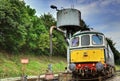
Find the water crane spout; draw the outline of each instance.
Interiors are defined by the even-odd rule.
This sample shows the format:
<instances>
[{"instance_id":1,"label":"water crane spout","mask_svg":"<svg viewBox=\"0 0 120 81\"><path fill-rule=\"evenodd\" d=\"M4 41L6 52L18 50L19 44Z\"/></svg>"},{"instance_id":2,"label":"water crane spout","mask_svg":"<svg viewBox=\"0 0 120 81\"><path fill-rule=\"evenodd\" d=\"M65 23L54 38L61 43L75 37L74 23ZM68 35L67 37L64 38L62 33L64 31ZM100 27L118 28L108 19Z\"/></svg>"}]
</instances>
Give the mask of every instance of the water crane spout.
<instances>
[{"instance_id":1,"label":"water crane spout","mask_svg":"<svg viewBox=\"0 0 120 81\"><path fill-rule=\"evenodd\" d=\"M52 46L53 48L52 43L52 32L54 28L55 30L56 26L51 26L50 29L50 56L52 56L52 49L53 51Z\"/></svg>"},{"instance_id":2,"label":"water crane spout","mask_svg":"<svg viewBox=\"0 0 120 81\"><path fill-rule=\"evenodd\" d=\"M58 11L57 7L54 5L49 6L53 9L57 9L55 10Z\"/></svg>"}]
</instances>

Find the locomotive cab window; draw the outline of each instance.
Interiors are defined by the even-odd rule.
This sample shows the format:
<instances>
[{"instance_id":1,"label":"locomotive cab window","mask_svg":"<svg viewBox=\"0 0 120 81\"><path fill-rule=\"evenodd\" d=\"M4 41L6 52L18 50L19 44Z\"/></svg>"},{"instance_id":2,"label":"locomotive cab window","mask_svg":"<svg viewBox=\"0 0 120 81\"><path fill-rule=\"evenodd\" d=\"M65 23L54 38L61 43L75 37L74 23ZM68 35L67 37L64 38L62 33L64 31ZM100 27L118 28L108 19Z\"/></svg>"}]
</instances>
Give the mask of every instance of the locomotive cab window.
<instances>
[{"instance_id":1,"label":"locomotive cab window","mask_svg":"<svg viewBox=\"0 0 120 81\"><path fill-rule=\"evenodd\" d=\"M79 37L75 37L72 39L71 46L74 47L79 46Z\"/></svg>"},{"instance_id":2,"label":"locomotive cab window","mask_svg":"<svg viewBox=\"0 0 120 81\"><path fill-rule=\"evenodd\" d=\"M90 45L90 36L88 35L85 35L81 36L81 44L82 46L86 46Z\"/></svg>"},{"instance_id":3,"label":"locomotive cab window","mask_svg":"<svg viewBox=\"0 0 120 81\"><path fill-rule=\"evenodd\" d=\"M103 37L101 35L95 34L97 35L92 35L92 44L95 45L99 45L103 44Z\"/></svg>"}]
</instances>

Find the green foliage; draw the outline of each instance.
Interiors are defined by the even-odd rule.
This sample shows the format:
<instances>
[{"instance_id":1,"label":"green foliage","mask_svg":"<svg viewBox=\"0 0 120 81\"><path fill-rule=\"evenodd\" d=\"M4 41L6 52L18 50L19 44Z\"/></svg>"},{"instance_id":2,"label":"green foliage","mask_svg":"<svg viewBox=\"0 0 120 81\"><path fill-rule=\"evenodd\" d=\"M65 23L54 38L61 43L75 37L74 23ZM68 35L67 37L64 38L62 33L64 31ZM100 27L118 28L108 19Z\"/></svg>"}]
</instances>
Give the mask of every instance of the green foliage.
<instances>
[{"instance_id":1,"label":"green foliage","mask_svg":"<svg viewBox=\"0 0 120 81\"><path fill-rule=\"evenodd\" d=\"M38 17L35 15L36 11L28 6L25 5L24 1L16 0L0 0L0 48L1 50L5 50L12 53L26 52L30 52L38 54L42 54L49 55L49 30L51 26L56 24L56 22L52 15L50 13L42 15L39 17ZM55 30L54 35L55 37L53 38L54 44L54 55L61 55L65 54L66 48L66 44L64 40L64 38L62 34Z\"/></svg>"},{"instance_id":2,"label":"green foliage","mask_svg":"<svg viewBox=\"0 0 120 81\"><path fill-rule=\"evenodd\" d=\"M34 20L32 22L32 26L27 29L27 35L28 33L26 40L26 46L28 49L29 50L32 52L39 53L37 54L42 53L46 50L45 49L49 47L48 44L49 46L48 42L49 43L48 39L49 41L49 34L46 29L42 22L39 18L35 17L33 18Z\"/></svg>"},{"instance_id":3,"label":"green foliage","mask_svg":"<svg viewBox=\"0 0 120 81\"><path fill-rule=\"evenodd\" d=\"M1 13L0 18L1 16L0 21L0 44L3 50L4 49L9 51L13 51L18 52L20 47L25 44L26 39L25 41L26 34L27 35L25 26L24 26L22 22L21 24L22 18L21 18L22 16L21 9L23 9L26 7L23 5L26 5L22 2L17 1L19 0L0 0L0 15Z\"/></svg>"},{"instance_id":4,"label":"green foliage","mask_svg":"<svg viewBox=\"0 0 120 81\"><path fill-rule=\"evenodd\" d=\"M60 55L65 56L66 54L66 47L67 45L65 40L63 34L56 30L53 30L53 39L52 37L53 43L53 55ZM41 15L40 18L43 22L48 32L49 32L51 26L55 26L56 24L56 22L52 15L49 13L47 14ZM49 38L47 39L49 40ZM47 40L46 39L46 41L47 41ZM49 42L50 41L48 41L48 42ZM47 49L48 49L48 48L47 47ZM47 51L47 50L46 49L46 51ZM48 52L49 52L49 51L48 50Z\"/></svg>"},{"instance_id":5,"label":"green foliage","mask_svg":"<svg viewBox=\"0 0 120 81\"><path fill-rule=\"evenodd\" d=\"M59 55L66 56L68 54L66 53L67 51L66 47L67 49L67 44L63 35L61 35L63 34L57 31L54 31L53 34L54 35L53 40L53 50L54 48L53 53L55 55Z\"/></svg>"},{"instance_id":6,"label":"green foliage","mask_svg":"<svg viewBox=\"0 0 120 81\"><path fill-rule=\"evenodd\" d=\"M49 13L47 14L41 15L40 18L43 22L44 21L43 23L45 26L47 30L49 30L51 26L56 25L56 22L52 15Z\"/></svg>"}]
</instances>

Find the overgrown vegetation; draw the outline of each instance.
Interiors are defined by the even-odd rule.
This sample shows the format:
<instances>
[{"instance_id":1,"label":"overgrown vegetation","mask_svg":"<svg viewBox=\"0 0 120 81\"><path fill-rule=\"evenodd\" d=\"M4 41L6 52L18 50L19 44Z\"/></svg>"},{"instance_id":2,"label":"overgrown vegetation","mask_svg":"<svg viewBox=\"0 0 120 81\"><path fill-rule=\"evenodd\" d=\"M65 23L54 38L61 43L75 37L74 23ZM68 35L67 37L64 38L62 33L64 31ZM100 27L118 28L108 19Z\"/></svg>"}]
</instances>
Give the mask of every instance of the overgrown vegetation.
<instances>
[{"instance_id":1,"label":"overgrown vegetation","mask_svg":"<svg viewBox=\"0 0 120 81\"><path fill-rule=\"evenodd\" d=\"M27 76L32 76L34 75L39 76L37 75L45 73L48 67L48 64L52 63L50 64L52 64L52 68L54 73L61 71L64 71L64 67L65 68L67 64L66 62L66 58L60 57L59 58L54 56L54 57L51 58L51 59L47 56L39 56L39 57L33 54L32 55L30 54L25 54L27 55L22 54L16 55L10 55L6 53L0 53L0 78L15 77L20 77L22 74L22 68L23 66L20 61L22 58L28 58L29 60L29 62L26 66L25 74L29 75Z\"/></svg>"}]
</instances>

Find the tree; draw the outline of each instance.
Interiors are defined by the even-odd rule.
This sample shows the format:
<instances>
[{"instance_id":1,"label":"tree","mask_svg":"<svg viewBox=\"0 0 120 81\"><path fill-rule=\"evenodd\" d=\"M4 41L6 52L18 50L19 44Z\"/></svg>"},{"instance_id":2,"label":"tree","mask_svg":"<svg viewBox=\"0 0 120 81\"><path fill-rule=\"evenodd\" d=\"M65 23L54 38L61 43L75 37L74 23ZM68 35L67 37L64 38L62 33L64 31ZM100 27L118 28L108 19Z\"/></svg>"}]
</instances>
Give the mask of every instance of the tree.
<instances>
[{"instance_id":1,"label":"tree","mask_svg":"<svg viewBox=\"0 0 120 81\"><path fill-rule=\"evenodd\" d=\"M48 52L45 52L49 50L45 50L49 48L49 31L48 33L44 25L42 20L37 17L34 17L32 21L32 26L27 29L27 33L28 35L27 34L26 46L24 47L28 48L29 51L32 52L39 54L48 54Z\"/></svg>"},{"instance_id":2,"label":"tree","mask_svg":"<svg viewBox=\"0 0 120 81\"><path fill-rule=\"evenodd\" d=\"M42 15L41 14L40 18L43 22L43 23L45 26L47 30L49 30L51 26L56 25L56 22L53 16L49 13L46 14Z\"/></svg>"},{"instance_id":3,"label":"tree","mask_svg":"<svg viewBox=\"0 0 120 81\"><path fill-rule=\"evenodd\" d=\"M0 37L0 41L1 49L5 49L9 51L18 51L18 50L21 46L25 44L26 30L25 25L24 27L24 22L22 22L22 14L21 10L24 11L25 5L24 7L25 3L24 2L20 2L17 0L0 0L0 34L1 32Z\"/></svg>"},{"instance_id":4,"label":"tree","mask_svg":"<svg viewBox=\"0 0 120 81\"><path fill-rule=\"evenodd\" d=\"M85 30L89 30L89 24L88 26L82 18L80 21L80 26L83 28L80 30L84 31Z\"/></svg>"},{"instance_id":5,"label":"tree","mask_svg":"<svg viewBox=\"0 0 120 81\"><path fill-rule=\"evenodd\" d=\"M0 30L0 41L1 49L8 50L6 51L13 52L17 52L33 50L33 51L37 49L42 49L45 47L39 48L39 44L38 44L40 40L41 36L40 34L46 33L46 31L45 27L40 19L36 16L35 15L36 11L35 10L30 8L29 6L25 6L25 3L23 1L15 0L0 0Z\"/></svg>"},{"instance_id":6,"label":"tree","mask_svg":"<svg viewBox=\"0 0 120 81\"><path fill-rule=\"evenodd\" d=\"M67 45L64 38L63 34L61 33L57 30L53 30L53 39L52 37L53 43L53 54L56 55L61 55L65 56L66 54L66 45ZM49 13L47 14L41 15L40 18L43 22L46 28L48 33L49 33L50 27L52 26L56 26L56 22L52 15Z\"/></svg>"},{"instance_id":7,"label":"tree","mask_svg":"<svg viewBox=\"0 0 120 81\"><path fill-rule=\"evenodd\" d=\"M39 54L49 54L49 30L50 26L54 25L56 22L54 18L53 18L51 14L45 14L40 17L40 18L35 15L36 11L35 10L30 8L30 6L26 6L24 2L25 1L13 0L0 0L0 44L1 48L0 49L5 50L11 52L27 52L25 51L33 52ZM58 32L54 33L57 34L57 33ZM55 49L58 50L58 48ZM55 37L54 40L56 39Z\"/></svg>"}]
</instances>

